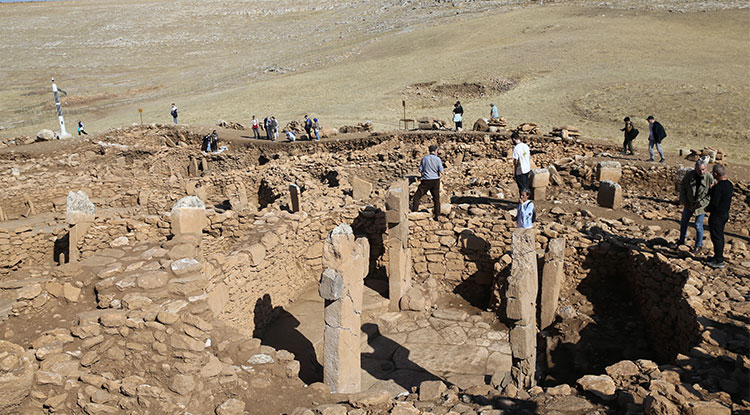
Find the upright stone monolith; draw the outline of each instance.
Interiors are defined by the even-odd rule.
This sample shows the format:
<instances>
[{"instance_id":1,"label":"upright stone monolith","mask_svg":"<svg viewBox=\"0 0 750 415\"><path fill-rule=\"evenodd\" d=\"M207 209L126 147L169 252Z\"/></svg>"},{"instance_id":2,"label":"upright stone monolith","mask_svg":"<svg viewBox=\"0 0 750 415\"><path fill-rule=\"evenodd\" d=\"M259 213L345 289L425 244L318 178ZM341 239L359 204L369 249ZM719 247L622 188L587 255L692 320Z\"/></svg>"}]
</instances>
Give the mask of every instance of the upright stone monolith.
<instances>
[{"instance_id":1,"label":"upright stone monolith","mask_svg":"<svg viewBox=\"0 0 750 415\"><path fill-rule=\"evenodd\" d=\"M532 200L542 200L546 199L546 195L547 189L550 183L550 173L548 169L544 168L536 168L531 171L530 179L531 183L531 196L530 194Z\"/></svg>"},{"instance_id":2,"label":"upright stone monolith","mask_svg":"<svg viewBox=\"0 0 750 415\"><path fill-rule=\"evenodd\" d=\"M513 364L511 370L511 380L518 389L527 389L533 387L535 383L536 353L536 301L538 290L537 260L535 246L536 231L532 228L527 229L516 229L512 236L512 258L511 273L507 283L507 290L506 315L512 323L510 331L510 343Z\"/></svg>"},{"instance_id":3,"label":"upright stone monolith","mask_svg":"<svg viewBox=\"0 0 750 415\"><path fill-rule=\"evenodd\" d=\"M323 270L319 284L319 294L325 301L325 320L323 362L324 370L324 382L330 389L332 393L355 393L361 390L361 361L360 353L361 317L364 281L369 269L369 241L365 238L355 238L351 226L342 224L332 230L324 242L323 251Z\"/></svg>"},{"instance_id":4,"label":"upright stone monolith","mask_svg":"<svg viewBox=\"0 0 750 415\"><path fill-rule=\"evenodd\" d=\"M203 201L196 196L186 196L179 200L173 207L170 214L171 228L173 235L178 236L185 234L190 234L201 235L204 227L208 226L208 221Z\"/></svg>"},{"instance_id":5,"label":"upright stone monolith","mask_svg":"<svg viewBox=\"0 0 750 415\"><path fill-rule=\"evenodd\" d=\"M294 184L290 184L289 187L290 193L290 197L291 213L298 213L301 209L301 190L298 185Z\"/></svg>"},{"instance_id":6,"label":"upright stone monolith","mask_svg":"<svg viewBox=\"0 0 750 415\"><path fill-rule=\"evenodd\" d=\"M388 259L387 270L389 285L389 297L390 301L389 310L398 311L401 299L406 293L410 287L411 281L411 264L410 251L408 246L409 226L408 214L409 210L409 197L408 182L405 178L393 183L386 193L386 210Z\"/></svg>"},{"instance_id":7,"label":"upright stone monolith","mask_svg":"<svg viewBox=\"0 0 750 415\"><path fill-rule=\"evenodd\" d=\"M69 191L67 198L66 209L66 218L69 228L68 262L76 262L80 256L78 245L94 221L96 209L94 205L84 191L76 191L78 192Z\"/></svg>"},{"instance_id":8,"label":"upright stone monolith","mask_svg":"<svg viewBox=\"0 0 750 415\"><path fill-rule=\"evenodd\" d=\"M564 278L564 268L565 240L561 238L556 238L549 241L544 264L542 275L540 306L540 329L543 330L551 325L554 320L557 308L561 286Z\"/></svg>"}]
</instances>

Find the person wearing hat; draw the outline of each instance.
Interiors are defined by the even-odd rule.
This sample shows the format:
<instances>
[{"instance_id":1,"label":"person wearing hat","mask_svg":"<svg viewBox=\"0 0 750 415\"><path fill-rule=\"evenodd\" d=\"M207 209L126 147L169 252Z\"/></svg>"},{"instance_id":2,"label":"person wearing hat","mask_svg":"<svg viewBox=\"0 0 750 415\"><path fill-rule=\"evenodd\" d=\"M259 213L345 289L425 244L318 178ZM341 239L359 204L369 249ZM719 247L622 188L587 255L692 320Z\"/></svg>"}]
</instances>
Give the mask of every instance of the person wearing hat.
<instances>
[{"instance_id":1,"label":"person wearing hat","mask_svg":"<svg viewBox=\"0 0 750 415\"><path fill-rule=\"evenodd\" d=\"M493 103L490 104L491 109L490 114L490 119L498 119L499 117L499 112L497 106Z\"/></svg>"},{"instance_id":2,"label":"person wearing hat","mask_svg":"<svg viewBox=\"0 0 750 415\"><path fill-rule=\"evenodd\" d=\"M415 212L419 210L420 200L429 190L432 197L434 206L433 209L433 216L435 220L438 220L440 213L440 199L439 195L440 189L440 179L441 173L444 169L442 161L437 155L438 146L434 144L429 146L429 154L423 157L420 163L419 170L421 174L421 181L413 198L412 209Z\"/></svg>"},{"instance_id":3,"label":"person wearing hat","mask_svg":"<svg viewBox=\"0 0 750 415\"><path fill-rule=\"evenodd\" d=\"M653 149L655 145L661 158L659 163L664 163L665 159L661 144L662 140L667 137L665 130L661 124L657 120L656 122L653 115L647 116L647 120L649 123L649 150L650 158L646 161L654 161L654 153Z\"/></svg>"},{"instance_id":4,"label":"person wearing hat","mask_svg":"<svg viewBox=\"0 0 750 415\"><path fill-rule=\"evenodd\" d=\"M625 126L620 130L624 132L623 153L624 154L634 155L633 146L632 141L636 138L639 133L638 129L633 126L631 121L629 117L624 117Z\"/></svg>"}]
</instances>

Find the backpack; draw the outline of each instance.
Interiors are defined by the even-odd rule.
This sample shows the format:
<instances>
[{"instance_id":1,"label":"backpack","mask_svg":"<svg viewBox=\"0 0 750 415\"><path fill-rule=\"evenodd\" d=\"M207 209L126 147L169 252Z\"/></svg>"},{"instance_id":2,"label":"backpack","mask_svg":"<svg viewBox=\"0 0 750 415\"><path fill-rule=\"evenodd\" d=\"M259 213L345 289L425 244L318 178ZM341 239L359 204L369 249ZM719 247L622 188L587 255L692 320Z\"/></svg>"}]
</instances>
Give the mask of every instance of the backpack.
<instances>
[{"instance_id":1,"label":"backpack","mask_svg":"<svg viewBox=\"0 0 750 415\"><path fill-rule=\"evenodd\" d=\"M172 111L171 109L171 113L172 117L177 117L177 109L173 109Z\"/></svg>"}]
</instances>

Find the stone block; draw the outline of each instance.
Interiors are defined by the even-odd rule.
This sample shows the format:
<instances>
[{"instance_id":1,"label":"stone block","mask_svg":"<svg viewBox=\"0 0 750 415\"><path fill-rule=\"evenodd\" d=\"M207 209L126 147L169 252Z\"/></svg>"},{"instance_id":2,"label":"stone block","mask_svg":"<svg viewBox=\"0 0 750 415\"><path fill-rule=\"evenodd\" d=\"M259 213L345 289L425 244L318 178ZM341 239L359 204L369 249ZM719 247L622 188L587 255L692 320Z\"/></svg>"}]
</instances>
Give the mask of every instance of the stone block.
<instances>
[{"instance_id":1,"label":"stone block","mask_svg":"<svg viewBox=\"0 0 750 415\"><path fill-rule=\"evenodd\" d=\"M550 183L550 173L548 169L544 168L536 168L531 171L530 179L532 188L547 187Z\"/></svg>"},{"instance_id":2,"label":"stone block","mask_svg":"<svg viewBox=\"0 0 750 415\"><path fill-rule=\"evenodd\" d=\"M623 204L623 195L621 185L612 181L606 180L601 182L597 197L597 202L600 206L615 209L621 208Z\"/></svg>"},{"instance_id":3,"label":"stone block","mask_svg":"<svg viewBox=\"0 0 750 415\"><path fill-rule=\"evenodd\" d=\"M318 289L319 294L323 299L333 301L341 299L344 293L344 283L343 276L337 271L333 269L325 269L322 274Z\"/></svg>"},{"instance_id":4,"label":"stone block","mask_svg":"<svg viewBox=\"0 0 750 415\"><path fill-rule=\"evenodd\" d=\"M544 200L546 199L547 187L532 187L530 197L531 200Z\"/></svg>"},{"instance_id":5,"label":"stone block","mask_svg":"<svg viewBox=\"0 0 750 415\"><path fill-rule=\"evenodd\" d=\"M191 234L201 234L203 230L208 224L205 208L193 207L183 207L181 208L173 209L170 216L171 226L171 230L174 235Z\"/></svg>"},{"instance_id":6,"label":"stone block","mask_svg":"<svg viewBox=\"0 0 750 415\"><path fill-rule=\"evenodd\" d=\"M596 180L602 182L608 180L617 183L622 175L622 170L621 166L619 162L609 161L601 161L597 163L596 174Z\"/></svg>"},{"instance_id":7,"label":"stone block","mask_svg":"<svg viewBox=\"0 0 750 415\"><path fill-rule=\"evenodd\" d=\"M435 380L431 381L424 381L420 384L419 391L419 401L435 401L441 398L443 393L447 390L446 384L439 380Z\"/></svg>"},{"instance_id":8,"label":"stone block","mask_svg":"<svg viewBox=\"0 0 750 415\"><path fill-rule=\"evenodd\" d=\"M352 186L353 196L354 200L364 200L369 198L371 193L372 193L373 187L372 183L355 176L352 180Z\"/></svg>"}]
</instances>

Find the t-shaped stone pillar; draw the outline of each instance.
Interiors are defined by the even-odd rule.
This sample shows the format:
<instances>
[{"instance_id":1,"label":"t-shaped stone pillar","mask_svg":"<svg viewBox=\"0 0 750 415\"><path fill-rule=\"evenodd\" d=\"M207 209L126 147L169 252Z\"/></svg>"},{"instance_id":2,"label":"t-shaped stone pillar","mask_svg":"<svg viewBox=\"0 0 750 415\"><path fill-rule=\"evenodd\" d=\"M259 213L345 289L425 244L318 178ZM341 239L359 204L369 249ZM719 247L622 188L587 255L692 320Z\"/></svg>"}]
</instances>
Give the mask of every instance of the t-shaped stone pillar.
<instances>
[{"instance_id":1,"label":"t-shaped stone pillar","mask_svg":"<svg viewBox=\"0 0 750 415\"><path fill-rule=\"evenodd\" d=\"M527 389L534 386L535 380L537 332L536 317L536 301L538 290L537 260L535 246L536 231L532 228L528 229L519 228L514 231L512 237L512 258L511 275L508 277L506 315L513 323L510 332L510 342L512 357L511 379L518 389Z\"/></svg>"},{"instance_id":2,"label":"t-shaped stone pillar","mask_svg":"<svg viewBox=\"0 0 750 415\"><path fill-rule=\"evenodd\" d=\"M171 228L173 235L178 236L185 234L194 234L201 235L203 229L208 223L204 204L197 196L186 196L179 200L174 206L170 214Z\"/></svg>"},{"instance_id":3,"label":"t-shaped stone pillar","mask_svg":"<svg viewBox=\"0 0 750 415\"><path fill-rule=\"evenodd\" d=\"M79 259L80 255L78 248L79 243L94 221L96 209L86 193L82 191L74 192L70 190L67 197L66 212L66 219L70 228L69 233L68 262L75 262Z\"/></svg>"},{"instance_id":4,"label":"t-shaped stone pillar","mask_svg":"<svg viewBox=\"0 0 750 415\"><path fill-rule=\"evenodd\" d=\"M388 261L387 268L389 283L389 297L390 301L389 310L394 311L399 311L400 300L410 288L411 280L411 265L410 251L408 246L409 226L408 214L409 197L408 182L405 178L393 183L386 193L386 209Z\"/></svg>"},{"instance_id":5,"label":"t-shaped stone pillar","mask_svg":"<svg viewBox=\"0 0 750 415\"><path fill-rule=\"evenodd\" d=\"M543 330L550 326L554 320L558 304L560 291L564 276L565 239L561 238L556 238L549 241L544 264L542 275L540 314L540 329Z\"/></svg>"},{"instance_id":6,"label":"t-shaped stone pillar","mask_svg":"<svg viewBox=\"0 0 750 415\"><path fill-rule=\"evenodd\" d=\"M323 270L319 286L319 293L325 300L325 321L323 363L324 369L324 382L330 389L332 393L360 393L361 385L360 329L364 281L369 269L369 241L365 238L355 238L351 227L343 223L332 230L324 242L323 251Z\"/></svg>"}]
</instances>

